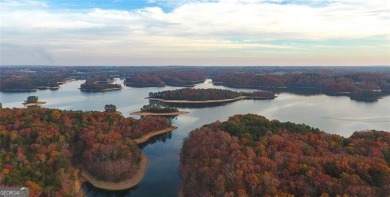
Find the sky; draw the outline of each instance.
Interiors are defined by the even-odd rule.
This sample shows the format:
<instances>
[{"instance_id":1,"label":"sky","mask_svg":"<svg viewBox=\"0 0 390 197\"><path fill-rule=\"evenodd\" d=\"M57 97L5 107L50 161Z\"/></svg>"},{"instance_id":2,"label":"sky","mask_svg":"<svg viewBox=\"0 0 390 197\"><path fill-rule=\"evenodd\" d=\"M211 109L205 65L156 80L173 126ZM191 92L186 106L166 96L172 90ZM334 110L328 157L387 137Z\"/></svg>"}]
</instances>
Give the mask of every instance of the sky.
<instances>
[{"instance_id":1,"label":"sky","mask_svg":"<svg viewBox=\"0 0 390 197\"><path fill-rule=\"evenodd\" d=\"M99 0L92 1L65 0L0 0L0 65L74 65L143 66L174 65L213 66L334 66L390 65L390 2L386 0L216 0Z\"/></svg>"}]
</instances>

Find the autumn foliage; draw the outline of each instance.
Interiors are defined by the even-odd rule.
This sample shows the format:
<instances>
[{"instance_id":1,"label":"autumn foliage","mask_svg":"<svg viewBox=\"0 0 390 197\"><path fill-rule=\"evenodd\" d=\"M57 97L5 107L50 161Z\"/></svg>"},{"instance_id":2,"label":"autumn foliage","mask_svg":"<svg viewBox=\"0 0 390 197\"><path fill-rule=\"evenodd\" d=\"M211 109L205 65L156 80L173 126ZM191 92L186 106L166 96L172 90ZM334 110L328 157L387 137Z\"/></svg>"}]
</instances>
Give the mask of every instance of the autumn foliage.
<instances>
[{"instance_id":1,"label":"autumn foliage","mask_svg":"<svg viewBox=\"0 0 390 197\"><path fill-rule=\"evenodd\" d=\"M141 155L140 150L133 140L151 131L161 129L170 126L169 120L159 117L146 117L139 120L124 117L115 113L72 111L64 111L56 109L37 108L19 109L2 108L0 112L0 185L9 186L30 186L32 196L76 196L80 194L76 192L75 185L76 174L74 166L78 166L87 170L101 180L112 181L119 181L132 176L138 168Z\"/></svg>"},{"instance_id":2,"label":"autumn foliage","mask_svg":"<svg viewBox=\"0 0 390 197\"><path fill-rule=\"evenodd\" d=\"M138 73L130 77L126 78L125 83L126 86L145 87L163 87L167 85L174 86L179 86L192 87L196 83L203 82L206 78L206 74L198 69L192 70L185 69L183 70L157 70L152 72L146 73Z\"/></svg>"},{"instance_id":3,"label":"autumn foliage","mask_svg":"<svg viewBox=\"0 0 390 197\"><path fill-rule=\"evenodd\" d=\"M153 98L157 98L169 100L197 100L202 101L209 100L230 99L238 97L242 95L242 93L234 91L221 89L202 89L186 88L182 88L184 89L170 90L152 93L154 92L149 93L149 97Z\"/></svg>"},{"instance_id":4,"label":"autumn foliage","mask_svg":"<svg viewBox=\"0 0 390 197\"><path fill-rule=\"evenodd\" d=\"M214 81L221 83L225 86L237 88L249 88L271 90L282 90L286 91L301 90L311 91L315 90L329 95L340 94L350 95L354 98L360 98L379 99L376 90L380 90L387 93L390 89L390 78L388 74L363 72L350 72L342 73L344 72L326 73L316 72L294 73L287 73L282 75L270 74L258 74L251 72L244 72L222 71L216 74L213 78Z\"/></svg>"},{"instance_id":5,"label":"autumn foliage","mask_svg":"<svg viewBox=\"0 0 390 197\"><path fill-rule=\"evenodd\" d=\"M303 124L283 123L276 120L271 121L261 116L247 114L249 115L235 115L225 122L216 122L195 130L191 132L189 137L184 140L181 156L180 170L182 179L182 186L181 190L184 196L284 196L292 195L301 196L334 196L338 195L361 196L387 196L390 192L390 133L383 131L366 131L356 132L349 138L328 134Z\"/></svg>"}]
</instances>

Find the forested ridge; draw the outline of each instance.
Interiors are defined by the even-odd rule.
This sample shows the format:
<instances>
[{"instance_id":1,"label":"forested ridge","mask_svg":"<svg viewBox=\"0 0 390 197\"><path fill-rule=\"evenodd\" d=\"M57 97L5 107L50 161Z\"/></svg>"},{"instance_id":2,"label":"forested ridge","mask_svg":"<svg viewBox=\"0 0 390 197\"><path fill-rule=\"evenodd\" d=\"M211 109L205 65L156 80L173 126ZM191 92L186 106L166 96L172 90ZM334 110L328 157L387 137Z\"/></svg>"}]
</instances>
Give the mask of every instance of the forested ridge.
<instances>
[{"instance_id":1,"label":"forested ridge","mask_svg":"<svg viewBox=\"0 0 390 197\"><path fill-rule=\"evenodd\" d=\"M390 77L388 74L361 72L331 73L323 72L292 73L280 75L270 74L257 74L249 72L245 72L221 71L212 77L214 81L221 83L225 86L229 87L240 88L271 89L271 90L278 89L284 89L287 91L297 88L310 89L314 89L327 94L337 94L341 93L346 94L350 94L354 98L364 98L377 99L382 94L376 90L381 90L383 93L390 92Z\"/></svg>"},{"instance_id":2,"label":"forested ridge","mask_svg":"<svg viewBox=\"0 0 390 197\"><path fill-rule=\"evenodd\" d=\"M142 73L138 73L130 77L126 78L125 85L129 86L144 87L163 87L167 85L174 86L184 86L188 87L188 86L192 87L196 83L203 82L206 78L206 72L202 71L198 69L194 70L190 69L186 69L180 70L157 70L152 72Z\"/></svg>"},{"instance_id":3,"label":"forested ridge","mask_svg":"<svg viewBox=\"0 0 390 197\"><path fill-rule=\"evenodd\" d=\"M334 196L338 195L361 196L387 196L390 192L390 133L383 131L365 131L355 132L351 137L347 138L323 132L303 124L283 123L276 120L271 121L261 116L248 114L249 115L236 115L223 122L216 122L202 127L191 132L185 140L182 148L180 169L182 181L181 193L185 196L284 196L290 195L299 196Z\"/></svg>"},{"instance_id":4,"label":"forested ridge","mask_svg":"<svg viewBox=\"0 0 390 197\"><path fill-rule=\"evenodd\" d=\"M139 120L124 117L118 114L92 111L88 112L78 111L64 111L56 109L37 108L19 109L2 108L0 114L0 185L7 186L29 186L32 196L42 195L53 196L73 196L77 195L74 181L76 177L74 165L83 168L101 180L115 182L131 177L137 170L141 155L141 151L133 140L149 132L162 129L170 126L170 121L160 117L145 117Z\"/></svg>"}]
</instances>

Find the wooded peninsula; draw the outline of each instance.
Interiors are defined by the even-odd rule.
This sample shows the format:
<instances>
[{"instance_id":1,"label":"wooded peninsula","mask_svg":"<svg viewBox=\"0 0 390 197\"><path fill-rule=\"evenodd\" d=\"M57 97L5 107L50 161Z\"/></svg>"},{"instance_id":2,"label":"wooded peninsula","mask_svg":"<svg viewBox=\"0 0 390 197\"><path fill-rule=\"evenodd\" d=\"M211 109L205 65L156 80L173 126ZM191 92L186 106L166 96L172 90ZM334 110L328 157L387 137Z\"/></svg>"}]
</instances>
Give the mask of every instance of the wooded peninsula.
<instances>
[{"instance_id":1,"label":"wooded peninsula","mask_svg":"<svg viewBox=\"0 0 390 197\"><path fill-rule=\"evenodd\" d=\"M17 186L24 185L29 187L31 196L78 196L84 194L80 189L79 179L87 179L91 177L79 177L78 169L95 179L107 183L104 189L126 189L137 184L142 178L146 165L145 160L135 140L151 137L150 133L166 129L170 131L174 129L168 119L156 116L147 116L140 119L126 118L115 113L100 112L66 111L55 109L37 108L17 109L1 108L0 113L0 186ZM124 187L118 188L116 183L126 183ZM131 181L134 177L138 177L136 182ZM107 186L114 184L112 188Z\"/></svg>"},{"instance_id":2,"label":"wooded peninsula","mask_svg":"<svg viewBox=\"0 0 390 197\"><path fill-rule=\"evenodd\" d=\"M287 122L271 121L259 115L248 114L246 115L236 115L223 122L218 121L204 126L191 132L184 142L181 153L180 173L182 180L181 195L186 196L339 196L387 196L390 192L390 133L383 131L367 131L355 132L350 138L345 138L338 135L332 135L306 125Z\"/></svg>"}]
</instances>

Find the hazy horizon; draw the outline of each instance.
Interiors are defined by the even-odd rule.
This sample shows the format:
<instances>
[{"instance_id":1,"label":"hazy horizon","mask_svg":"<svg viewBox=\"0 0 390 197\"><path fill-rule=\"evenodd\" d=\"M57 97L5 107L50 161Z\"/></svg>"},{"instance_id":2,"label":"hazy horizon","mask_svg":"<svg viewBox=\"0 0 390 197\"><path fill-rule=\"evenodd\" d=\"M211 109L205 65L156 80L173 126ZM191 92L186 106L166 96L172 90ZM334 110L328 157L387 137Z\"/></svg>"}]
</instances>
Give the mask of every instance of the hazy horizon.
<instances>
[{"instance_id":1,"label":"hazy horizon","mask_svg":"<svg viewBox=\"0 0 390 197\"><path fill-rule=\"evenodd\" d=\"M178 0L174 1L162 0L137 0L133 1L121 0L80 2L72 0L0 0L1 19L0 28L0 65L7 66L15 65L82 66L390 66L390 40L388 27L390 23L389 4L386 0L365 1L361 0L337 0L329 1L307 0L294 1L286 0Z\"/></svg>"}]
</instances>

